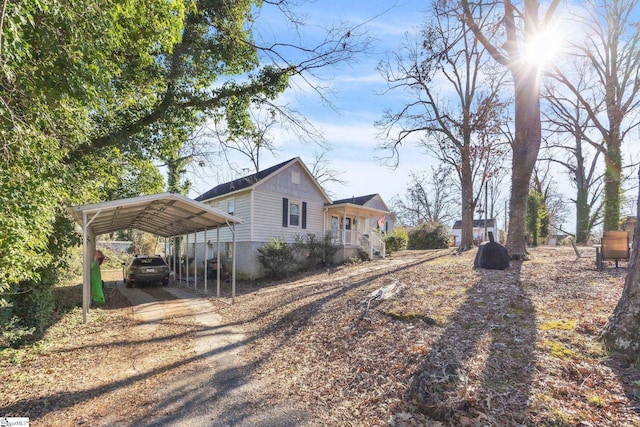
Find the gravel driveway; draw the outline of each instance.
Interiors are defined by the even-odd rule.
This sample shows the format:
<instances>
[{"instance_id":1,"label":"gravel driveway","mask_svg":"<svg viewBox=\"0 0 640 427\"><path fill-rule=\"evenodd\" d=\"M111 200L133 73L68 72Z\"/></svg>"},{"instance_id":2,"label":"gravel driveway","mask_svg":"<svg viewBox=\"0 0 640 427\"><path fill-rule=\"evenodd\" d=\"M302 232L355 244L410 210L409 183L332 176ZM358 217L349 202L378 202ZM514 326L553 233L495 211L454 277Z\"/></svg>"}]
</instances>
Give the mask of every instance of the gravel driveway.
<instances>
[{"instance_id":1,"label":"gravel driveway","mask_svg":"<svg viewBox=\"0 0 640 427\"><path fill-rule=\"evenodd\" d=\"M248 380L247 366L240 356L244 338L242 331L236 327L226 326L221 323L221 317L213 311L213 306L207 298L199 297L186 290L175 287L139 289L133 288L129 289L119 282L118 289L133 305L134 316L141 321L138 333L143 337L152 337L154 329L163 322L176 317L191 316L199 326L195 338L189 344L192 348L193 355L187 363L196 362L188 375L174 376L156 389L156 395L152 400L157 403L152 417L140 424L140 420L136 420L136 425L153 426L275 426L296 426L308 424L308 415L292 406L278 406L259 413L252 401L253 392L266 385L256 380ZM176 299L165 299L163 290L176 297ZM104 425L113 425L114 420L104 419Z\"/></svg>"}]
</instances>

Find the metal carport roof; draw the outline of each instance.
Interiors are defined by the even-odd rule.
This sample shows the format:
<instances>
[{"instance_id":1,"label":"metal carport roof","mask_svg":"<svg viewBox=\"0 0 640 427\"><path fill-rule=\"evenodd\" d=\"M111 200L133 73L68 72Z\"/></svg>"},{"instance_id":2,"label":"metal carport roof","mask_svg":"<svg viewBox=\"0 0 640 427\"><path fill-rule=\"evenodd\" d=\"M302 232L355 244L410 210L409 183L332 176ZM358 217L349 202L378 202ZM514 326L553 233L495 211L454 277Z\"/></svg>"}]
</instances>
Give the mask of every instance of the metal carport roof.
<instances>
[{"instance_id":1,"label":"metal carport roof","mask_svg":"<svg viewBox=\"0 0 640 427\"><path fill-rule=\"evenodd\" d=\"M83 321L86 322L86 314L88 310L90 297L90 266L94 252L89 250L89 242L95 251L95 236L127 229L136 229L165 237L170 237L190 234L224 226L235 228L235 224L243 222L240 218L228 214L205 204L175 193L163 193L159 194L143 196L91 204L69 207L69 211L77 223L82 227L84 260L83 279ZM235 289L235 255L233 261L232 282Z\"/></svg>"},{"instance_id":2,"label":"metal carport roof","mask_svg":"<svg viewBox=\"0 0 640 427\"><path fill-rule=\"evenodd\" d=\"M164 193L154 195L142 196L79 206L75 206L69 209L77 223L81 225L85 224L84 215L88 215L89 225L95 235L104 234L127 229L136 229L165 237L170 237L198 232L215 227L241 223L241 219L223 212L210 206L175 193Z\"/></svg>"}]
</instances>

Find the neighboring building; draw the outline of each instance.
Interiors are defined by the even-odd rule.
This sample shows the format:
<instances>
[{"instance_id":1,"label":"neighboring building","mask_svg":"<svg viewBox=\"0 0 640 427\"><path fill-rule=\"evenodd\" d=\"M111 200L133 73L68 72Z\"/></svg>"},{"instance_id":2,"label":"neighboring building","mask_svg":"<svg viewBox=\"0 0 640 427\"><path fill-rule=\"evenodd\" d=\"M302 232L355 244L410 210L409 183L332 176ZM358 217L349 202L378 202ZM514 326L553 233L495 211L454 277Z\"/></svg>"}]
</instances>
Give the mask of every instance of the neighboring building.
<instances>
[{"instance_id":1,"label":"neighboring building","mask_svg":"<svg viewBox=\"0 0 640 427\"><path fill-rule=\"evenodd\" d=\"M486 219L486 226L487 236L485 240L485 219L473 219L473 239L475 243L477 243L488 240L488 232L492 232L496 242L500 242L500 237L498 232L496 219ZM462 232L462 220L457 220L452 228L452 232L454 240L453 245L458 246L460 245Z\"/></svg>"},{"instance_id":2,"label":"neighboring building","mask_svg":"<svg viewBox=\"0 0 640 427\"><path fill-rule=\"evenodd\" d=\"M256 250L278 237L288 242L294 242L296 236L310 234L322 237L330 231L334 242L341 247L336 261L346 260L360 249L374 255L384 256L384 244L375 231L379 222L382 227L393 227L386 218L390 211L378 194L358 197L333 203L300 158L294 158L254 174L218 185L195 199L240 218L244 222L235 226L236 266L238 277L247 278L258 278L264 273ZM231 228L220 229L221 254L220 258L224 268L229 264L233 253L233 237ZM189 236L188 256L198 251L198 259L204 259L204 233L200 233L195 237ZM210 258L216 257L217 247L215 232L207 235L207 253Z\"/></svg>"}]
</instances>

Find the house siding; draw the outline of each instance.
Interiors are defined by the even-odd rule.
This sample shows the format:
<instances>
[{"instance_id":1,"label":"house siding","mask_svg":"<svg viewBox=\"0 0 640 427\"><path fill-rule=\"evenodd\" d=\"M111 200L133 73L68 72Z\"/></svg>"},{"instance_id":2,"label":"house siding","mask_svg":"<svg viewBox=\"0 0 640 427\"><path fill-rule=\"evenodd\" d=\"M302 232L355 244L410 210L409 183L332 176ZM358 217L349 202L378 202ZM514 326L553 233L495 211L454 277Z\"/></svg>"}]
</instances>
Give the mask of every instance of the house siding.
<instances>
[{"instance_id":1,"label":"house siding","mask_svg":"<svg viewBox=\"0 0 640 427\"><path fill-rule=\"evenodd\" d=\"M296 235L307 234L311 233L321 236L324 228L324 203L314 200L311 194L299 199L280 193L265 192L256 190L254 197L254 201L256 208L254 220L254 241L269 242L272 238L279 237L284 239L288 242L293 242ZM307 202L306 214L306 229L302 229L302 219L299 226L291 226L283 227L282 219L283 207L283 198L289 198L289 203L294 202Z\"/></svg>"},{"instance_id":2,"label":"house siding","mask_svg":"<svg viewBox=\"0 0 640 427\"><path fill-rule=\"evenodd\" d=\"M256 190L274 193L279 193L292 198L301 199L307 198L312 195L320 200L324 203L329 201L324 198L319 191L317 185L311 181L309 177L300 164L294 163L268 179L262 181L256 186ZM297 174L299 178L299 184L293 183L293 174Z\"/></svg>"},{"instance_id":3,"label":"house siding","mask_svg":"<svg viewBox=\"0 0 640 427\"><path fill-rule=\"evenodd\" d=\"M260 183L256 188L253 195L254 200L253 241L267 243L276 236L282 238L289 242L294 242L296 235L313 234L320 236L324 233L324 206L327 200L300 164L295 163L287 167L279 173ZM302 228L303 220L301 218L298 226L283 226L283 198L287 198L289 202L300 202L302 216L302 203L306 202L306 228ZM298 181L297 184L293 175L297 175Z\"/></svg>"},{"instance_id":4,"label":"house siding","mask_svg":"<svg viewBox=\"0 0 640 427\"><path fill-rule=\"evenodd\" d=\"M388 211L388 209L386 205L380 196L376 196L364 204L364 206L369 207L374 209L378 209L384 211Z\"/></svg>"},{"instance_id":5,"label":"house siding","mask_svg":"<svg viewBox=\"0 0 640 427\"><path fill-rule=\"evenodd\" d=\"M234 199L234 216L242 219L243 223L235 225L236 238L236 242L242 242L251 241L251 193L248 191L243 193L206 202L208 204L213 207L221 210L226 213L227 211L227 203L230 199ZM220 242L232 242L233 238L232 229L228 227L223 227L220 231ZM204 242L203 237L204 233L198 233L198 242ZM208 236L208 240L215 241L215 230L212 238Z\"/></svg>"}]
</instances>

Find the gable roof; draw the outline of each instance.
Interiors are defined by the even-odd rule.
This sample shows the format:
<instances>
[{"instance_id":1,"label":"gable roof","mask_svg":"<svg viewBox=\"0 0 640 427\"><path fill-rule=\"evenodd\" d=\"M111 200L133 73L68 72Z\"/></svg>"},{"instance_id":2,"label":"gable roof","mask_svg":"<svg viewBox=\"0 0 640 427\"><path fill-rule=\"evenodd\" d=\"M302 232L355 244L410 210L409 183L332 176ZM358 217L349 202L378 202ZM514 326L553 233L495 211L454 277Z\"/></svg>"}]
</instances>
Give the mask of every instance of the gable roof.
<instances>
[{"instance_id":1,"label":"gable roof","mask_svg":"<svg viewBox=\"0 0 640 427\"><path fill-rule=\"evenodd\" d=\"M263 170L251 175L246 176L232 181L220 184L194 199L197 201L203 201L248 188L254 185L282 168L298 159L298 158L291 159Z\"/></svg>"},{"instance_id":2,"label":"gable roof","mask_svg":"<svg viewBox=\"0 0 640 427\"><path fill-rule=\"evenodd\" d=\"M334 208L342 206L356 206L381 212L386 215L390 213L390 211L388 207L382 198L378 193L362 196L353 196L350 198L345 199L337 200L328 205L329 208ZM378 203L369 203L376 198Z\"/></svg>"},{"instance_id":3,"label":"gable roof","mask_svg":"<svg viewBox=\"0 0 640 427\"><path fill-rule=\"evenodd\" d=\"M484 219L474 219L473 222L473 228L479 228L484 227ZM491 218L486 220L487 225L488 229L490 227L496 227L496 220L495 218ZM452 229L461 229L462 225L462 221L461 220L457 220L454 224L454 225Z\"/></svg>"},{"instance_id":4,"label":"gable roof","mask_svg":"<svg viewBox=\"0 0 640 427\"><path fill-rule=\"evenodd\" d=\"M363 206L372 199L378 195L376 194L373 194L369 195L356 197L354 196L350 198L333 201L334 206L335 205L349 203L358 205Z\"/></svg>"}]
</instances>

